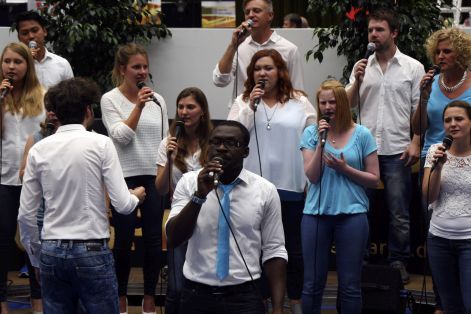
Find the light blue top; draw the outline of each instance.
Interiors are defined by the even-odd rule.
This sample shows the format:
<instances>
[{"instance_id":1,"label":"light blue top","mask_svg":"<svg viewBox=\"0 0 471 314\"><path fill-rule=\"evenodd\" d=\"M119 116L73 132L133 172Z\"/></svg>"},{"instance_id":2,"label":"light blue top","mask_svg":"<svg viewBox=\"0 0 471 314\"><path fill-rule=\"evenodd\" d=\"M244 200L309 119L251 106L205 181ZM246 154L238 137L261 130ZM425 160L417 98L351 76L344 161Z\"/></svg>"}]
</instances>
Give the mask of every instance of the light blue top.
<instances>
[{"instance_id":1,"label":"light blue top","mask_svg":"<svg viewBox=\"0 0 471 314\"><path fill-rule=\"evenodd\" d=\"M367 196L364 187L331 168L324 165L322 180L314 184L309 181L307 196L304 210L304 214L317 215L330 215L362 213L367 211L369 204ZM365 127L361 125L355 125L355 129L349 141L343 148L339 149L334 148L327 142L324 148L324 153L330 153L338 158L342 152L348 165L359 170L364 170L364 158L377 150L375 141L369 130ZM303 149L315 150L318 143L317 125L306 127L301 140L300 148ZM320 189L321 190L320 211L318 206Z\"/></svg>"},{"instance_id":2,"label":"light blue top","mask_svg":"<svg viewBox=\"0 0 471 314\"><path fill-rule=\"evenodd\" d=\"M445 135L443 120L443 111L447 104L455 100L462 100L471 104L471 89L467 89L464 93L455 98L449 98L443 94L439 86L439 82L440 76L437 76L433 82L432 89L427 105L427 117L422 118L428 118L428 127L425 133L424 144L423 149L421 153L421 157L426 157L427 152L432 144L441 143Z\"/></svg>"}]
</instances>

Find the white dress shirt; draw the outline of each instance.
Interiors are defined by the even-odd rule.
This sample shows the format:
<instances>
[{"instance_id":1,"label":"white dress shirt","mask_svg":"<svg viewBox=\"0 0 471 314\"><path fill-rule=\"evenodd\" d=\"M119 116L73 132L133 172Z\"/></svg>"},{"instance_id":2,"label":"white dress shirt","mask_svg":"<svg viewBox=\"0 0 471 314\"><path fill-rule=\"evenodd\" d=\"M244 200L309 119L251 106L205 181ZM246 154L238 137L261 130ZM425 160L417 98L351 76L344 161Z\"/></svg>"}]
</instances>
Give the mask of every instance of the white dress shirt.
<instances>
[{"instance_id":1,"label":"white dress shirt","mask_svg":"<svg viewBox=\"0 0 471 314\"><path fill-rule=\"evenodd\" d=\"M108 137L95 133L86 131L83 125L75 124L70 124L59 127L56 133L35 144L29 151L20 200L20 206L18 219L21 241L32 259L33 265L37 264L33 254L39 254L35 249L39 244L36 214L42 197L45 201L44 225L42 231L42 239L48 240L61 239L80 239L80 240L109 238L109 231L108 210L105 203L105 187L115 209L122 214L130 214L138 204L138 198L130 193L125 182L114 145Z\"/></svg>"},{"instance_id":2,"label":"white dress shirt","mask_svg":"<svg viewBox=\"0 0 471 314\"><path fill-rule=\"evenodd\" d=\"M250 132L249 156L244 161L244 167L248 170L260 175L260 162L263 176L279 189L292 192L303 193L307 180L304 172L302 155L299 149L299 144L305 127L315 123L317 114L312 105L305 96L298 95L296 99L291 99L284 104L278 103L270 109L262 100L255 114L255 119L257 128L258 146L255 138L254 117L254 112L249 106L249 102L245 102L240 94L235 101L228 116L228 120L235 120L241 122ZM267 129L268 120L270 120L270 130Z\"/></svg>"},{"instance_id":3,"label":"white dress shirt","mask_svg":"<svg viewBox=\"0 0 471 314\"><path fill-rule=\"evenodd\" d=\"M272 258L282 258L287 260L279 197L275 186L268 181L255 174L243 169L239 175L241 182L234 187L230 196L230 219L235 236L254 279L259 278L261 273L260 262L260 255L263 263ZM214 190L207 195L207 201L202 205L193 233L189 240L183 272L185 277L192 281L214 286L223 286L240 284L251 280L232 236L230 238L229 274L223 281L219 280L216 274L216 267L218 232L218 218L221 210ZM192 195L197 190L197 178L199 171L187 172L178 183L173 197L172 208L168 219L175 217L188 203ZM218 194L221 200L223 194L222 190L218 188Z\"/></svg>"},{"instance_id":4,"label":"white dress shirt","mask_svg":"<svg viewBox=\"0 0 471 314\"><path fill-rule=\"evenodd\" d=\"M26 142L30 134L34 133L40 129L40 123L44 121L46 116L44 111L39 115L32 117L25 117L20 113L14 113L7 111L4 114L3 126L1 144L1 184L4 185L21 186L21 181L19 177L19 170Z\"/></svg>"},{"instance_id":5,"label":"white dress shirt","mask_svg":"<svg viewBox=\"0 0 471 314\"><path fill-rule=\"evenodd\" d=\"M66 59L51 52L46 49L44 58L39 61L35 60L35 66L36 74L41 84L46 88L53 86L62 81L74 77L72 69L69 63Z\"/></svg>"},{"instance_id":6,"label":"white dress shirt","mask_svg":"<svg viewBox=\"0 0 471 314\"><path fill-rule=\"evenodd\" d=\"M247 68L254 54L258 51L265 49L274 49L278 51L287 65L292 84L295 89L304 90L303 75L303 71L300 53L297 46L273 31L271 37L265 42L260 44L253 40L251 36L249 36L238 46L237 90L235 90L235 85L234 83L233 99L244 91L244 84L247 78ZM213 72L213 81L216 86L223 87L229 85L235 75L237 61L235 56L234 58L231 72L223 74L220 71L217 63Z\"/></svg>"},{"instance_id":7,"label":"white dress shirt","mask_svg":"<svg viewBox=\"0 0 471 314\"><path fill-rule=\"evenodd\" d=\"M423 65L418 61L401 53L397 48L394 57L388 62L386 72L382 71L375 54L369 58L363 81L360 86L360 118L358 122L367 127L375 138L378 150L378 155L396 155L404 152L410 143L410 124L411 118L417 106L420 95L420 80L425 73ZM353 69L347 89L351 88L355 80Z\"/></svg>"},{"instance_id":8,"label":"white dress shirt","mask_svg":"<svg viewBox=\"0 0 471 314\"><path fill-rule=\"evenodd\" d=\"M104 94L101 100L102 119L105 127L116 148L123 171L125 177L144 175L150 175L155 176L157 171L156 161L159 145L162 139L162 133L165 137L168 131L168 118L166 105L164 99L159 94L153 93L161 104L162 112L158 105L152 102L147 102L142 111L136 130L132 129L123 122L127 119L136 105L128 100L121 92L118 88L114 89Z\"/></svg>"}]
</instances>

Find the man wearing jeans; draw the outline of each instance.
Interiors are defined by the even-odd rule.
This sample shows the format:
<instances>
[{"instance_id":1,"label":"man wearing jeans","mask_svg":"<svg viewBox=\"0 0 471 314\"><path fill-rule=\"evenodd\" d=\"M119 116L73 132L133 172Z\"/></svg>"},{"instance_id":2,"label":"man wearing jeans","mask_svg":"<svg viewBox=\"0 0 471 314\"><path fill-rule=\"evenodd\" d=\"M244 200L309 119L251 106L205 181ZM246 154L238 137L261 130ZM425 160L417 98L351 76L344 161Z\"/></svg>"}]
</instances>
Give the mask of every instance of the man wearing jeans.
<instances>
[{"instance_id":1,"label":"man wearing jeans","mask_svg":"<svg viewBox=\"0 0 471 314\"><path fill-rule=\"evenodd\" d=\"M114 145L108 137L85 130L93 121L92 105L100 101L100 93L96 84L86 79L77 78L63 81L49 90L45 98L57 116L61 124L56 133L35 144L29 151L21 195L18 220L21 240L30 257L33 266L39 266L43 293L44 313L75 313L79 298L88 313L115 313L119 312L117 286L112 254L107 245L109 235L108 210L105 204L105 189L109 195L111 202L117 211L124 214L131 213L145 197L145 190L141 187L129 191L125 183L120 165ZM41 235L42 241L40 245L36 219L38 207L43 196L45 203L44 223Z\"/></svg>"},{"instance_id":2,"label":"man wearing jeans","mask_svg":"<svg viewBox=\"0 0 471 314\"><path fill-rule=\"evenodd\" d=\"M368 25L368 40L376 45L375 53L367 59L362 59L355 64L350 77L350 83L347 87L347 92L351 106L358 108L358 123L362 124L369 128L376 140L380 169L380 175L384 185L385 199L389 212L390 219L388 248L390 265L400 270L402 279L405 284L409 281L409 276L406 270L407 261L410 255L410 231L409 210L411 195L411 166L418 160L419 152L419 137L414 135L411 142L410 133L410 121L417 106L420 94L419 83L425 72L422 64L418 61L401 53L395 43L399 30L398 19L394 11L386 9L380 9L370 14Z\"/></svg>"}]
</instances>

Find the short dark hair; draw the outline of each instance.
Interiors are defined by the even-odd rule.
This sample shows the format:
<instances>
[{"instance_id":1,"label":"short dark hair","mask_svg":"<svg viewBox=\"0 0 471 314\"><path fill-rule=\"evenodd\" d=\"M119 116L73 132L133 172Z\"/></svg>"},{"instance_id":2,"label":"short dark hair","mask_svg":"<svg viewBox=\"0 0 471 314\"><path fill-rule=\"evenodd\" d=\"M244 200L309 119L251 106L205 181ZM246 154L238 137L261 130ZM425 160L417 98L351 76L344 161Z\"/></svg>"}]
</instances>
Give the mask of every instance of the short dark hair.
<instances>
[{"instance_id":1,"label":"short dark hair","mask_svg":"<svg viewBox=\"0 0 471 314\"><path fill-rule=\"evenodd\" d=\"M36 11L30 10L31 11L27 11L19 13L16 17L15 22L15 27L17 32L19 32L19 26L20 22L31 20L33 20L37 22L44 28L46 27L46 22L44 18Z\"/></svg>"},{"instance_id":2,"label":"short dark hair","mask_svg":"<svg viewBox=\"0 0 471 314\"><path fill-rule=\"evenodd\" d=\"M49 110L54 112L62 125L71 124L83 124L86 114L86 110L88 106L92 106L99 103L101 95L98 85L90 79L77 77L65 80L50 88L45 96L45 102L47 105Z\"/></svg>"},{"instance_id":3,"label":"short dark hair","mask_svg":"<svg viewBox=\"0 0 471 314\"><path fill-rule=\"evenodd\" d=\"M248 130L244 125L237 121L233 120L223 120L218 123L214 128L211 133L211 136L217 128L223 126L227 126L239 128L242 134L242 139L244 146L248 146L250 141L250 134Z\"/></svg>"},{"instance_id":4,"label":"short dark hair","mask_svg":"<svg viewBox=\"0 0 471 314\"><path fill-rule=\"evenodd\" d=\"M368 18L368 22L371 20L376 20L385 21L389 24L390 31L399 31L400 24L399 23L399 19L397 14L396 11L390 8L386 7L381 7L375 9L370 13Z\"/></svg>"},{"instance_id":5,"label":"short dark hair","mask_svg":"<svg viewBox=\"0 0 471 314\"><path fill-rule=\"evenodd\" d=\"M284 18L284 20L288 20L289 21L297 27L295 28L302 28L302 20L300 15L296 13L288 13Z\"/></svg>"}]
</instances>

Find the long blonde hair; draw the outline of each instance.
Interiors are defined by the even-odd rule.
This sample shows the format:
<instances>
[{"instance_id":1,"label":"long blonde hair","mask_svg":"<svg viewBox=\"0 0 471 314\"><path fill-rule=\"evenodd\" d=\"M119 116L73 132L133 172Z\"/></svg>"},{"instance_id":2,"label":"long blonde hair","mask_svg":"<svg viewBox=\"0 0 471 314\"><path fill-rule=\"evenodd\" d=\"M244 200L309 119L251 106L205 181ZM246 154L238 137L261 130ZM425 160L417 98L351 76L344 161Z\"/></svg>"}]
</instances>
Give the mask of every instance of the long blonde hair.
<instances>
[{"instance_id":1,"label":"long blonde hair","mask_svg":"<svg viewBox=\"0 0 471 314\"><path fill-rule=\"evenodd\" d=\"M37 116L44 111L44 90L37 77L34 64L34 60L26 44L13 42L5 46L1 56L1 62L3 63L4 56L7 50L8 49L20 55L24 59L26 60L27 68L23 81L23 87L22 87L20 99L16 106L11 93L9 93L5 99L5 110L14 113L19 113L21 108L24 117L32 117ZM2 81L6 78L3 73L3 71L0 71L0 81Z\"/></svg>"}]
</instances>

